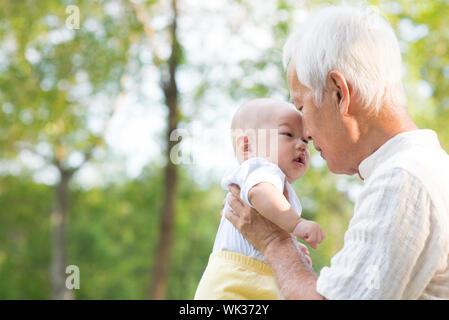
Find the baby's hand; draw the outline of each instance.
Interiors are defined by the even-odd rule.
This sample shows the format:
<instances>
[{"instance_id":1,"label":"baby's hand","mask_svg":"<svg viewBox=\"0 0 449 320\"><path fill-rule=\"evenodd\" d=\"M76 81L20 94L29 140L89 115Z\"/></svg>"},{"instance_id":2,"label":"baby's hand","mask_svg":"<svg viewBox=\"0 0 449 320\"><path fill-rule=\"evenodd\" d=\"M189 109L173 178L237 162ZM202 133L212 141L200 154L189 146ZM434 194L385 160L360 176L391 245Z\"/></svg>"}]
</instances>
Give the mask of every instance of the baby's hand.
<instances>
[{"instance_id":1,"label":"baby's hand","mask_svg":"<svg viewBox=\"0 0 449 320\"><path fill-rule=\"evenodd\" d=\"M325 237L325 233L318 223L311 221L306 220L302 219L296 226L293 232L295 236L300 238L307 242L313 249L317 249L317 245L322 242Z\"/></svg>"}]
</instances>

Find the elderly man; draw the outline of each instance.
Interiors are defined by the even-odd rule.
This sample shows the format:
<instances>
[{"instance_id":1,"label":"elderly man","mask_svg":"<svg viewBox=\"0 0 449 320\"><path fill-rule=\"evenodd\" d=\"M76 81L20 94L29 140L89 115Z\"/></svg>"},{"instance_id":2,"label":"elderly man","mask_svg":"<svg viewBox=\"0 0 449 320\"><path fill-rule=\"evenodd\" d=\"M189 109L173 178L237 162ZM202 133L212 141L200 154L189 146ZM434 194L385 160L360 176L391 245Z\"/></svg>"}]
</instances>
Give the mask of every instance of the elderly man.
<instances>
[{"instance_id":1,"label":"elderly man","mask_svg":"<svg viewBox=\"0 0 449 320\"><path fill-rule=\"evenodd\" d=\"M355 204L354 213L345 235L343 248L332 258L330 267L323 268L318 277L312 270L295 238L278 228L240 200L238 187L231 186L228 201L237 214L226 210L225 215L255 247L264 254L271 267L283 296L288 299L449 299L449 155L441 148L436 133L430 130L419 130L408 114L401 79L401 57L397 40L389 24L371 10L346 6L333 6L320 11L308 20L301 32L290 37L284 48L284 59L291 96L295 105L303 114L306 134L334 173L351 175L357 173L364 182L364 187Z\"/></svg>"}]
</instances>

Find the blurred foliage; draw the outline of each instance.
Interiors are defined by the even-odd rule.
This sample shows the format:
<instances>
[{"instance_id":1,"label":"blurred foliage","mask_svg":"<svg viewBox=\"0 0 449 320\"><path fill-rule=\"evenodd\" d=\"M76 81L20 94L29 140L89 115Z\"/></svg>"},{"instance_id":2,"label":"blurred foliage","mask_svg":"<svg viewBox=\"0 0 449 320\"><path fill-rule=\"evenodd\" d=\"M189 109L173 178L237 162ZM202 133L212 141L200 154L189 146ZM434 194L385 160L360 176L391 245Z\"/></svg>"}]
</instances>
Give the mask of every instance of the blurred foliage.
<instances>
[{"instance_id":1,"label":"blurred foliage","mask_svg":"<svg viewBox=\"0 0 449 320\"><path fill-rule=\"evenodd\" d=\"M152 252L157 233L157 213L161 204L161 171L148 166L139 178L122 184L111 185L104 188L94 188L87 191L73 186L68 239L68 264L76 264L80 269L80 289L75 291L75 298L80 299L143 299L147 289ZM50 224L49 215L51 204L51 187L33 182L30 177L22 176L18 177L8 176L0 180L0 284L0 299L48 299L50 292L49 262L50 258ZM178 213L175 252L169 290L169 298L180 299L193 297L196 286L212 247L224 192L215 185L206 186L206 189L192 188L195 183L183 170L180 192L177 202Z\"/></svg>"},{"instance_id":2,"label":"blurred foliage","mask_svg":"<svg viewBox=\"0 0 449 320\"><path fill-rule=\"evenodd\" d=\"M12 1L2 0L0 7L0 37L3 58L0 75L0 101L3 111L0 121L0 143L2 147L2 157L13 157L17 152L26 148L38 153L35 146L39 143L47 145L49 150L44 154L46 159L59 160L64 167L69 167L67 160L74 153L79 152L86 153L91 148L102 145L102 129L92 129L89 122L93 114L105 121L112 114L115 97L123 90L121 79L128 69L129 48L139 29L130 7L123 6L126 13L119 19L105 13L101 3L90 1L77 1L76 5L80 12L79 17L83 27L78 29L70 28L70 20L66 8L76 2L51 0L45 1Z\"/></svg>"},{"instance_id":3,"label":"blurred foliage","mask_svg":"<svg viewBox=\"0 0 449 320\"><path fill-rule=\"evenodd\" d=\"M115 1L18 1L0 0L0 227L0 299L47 299L50 295L50 215L54 194L54 186L35 182L32 169L16 172L3 168L25 148L40 151L43 143L51 147L43 156L55 157L60 151L64 160L75 151L85 151L90 145L100 145L105 148L100 130L94 130L89 122L93 114L105 121L110 116L115 99L124 88L122 78L124 74L136 83L142 81L147 59L142 59L142 52L150 51L129 2L118 0L122 14L115 16L105 13L105 7ZM149 280L162 196L162 173L159 165L149 163L138 178L108 179L108 183L88 189L72 181L67 241L68 263L78 265L81 273L81 288L73 293L77 299L145 299ZM242 0L232 2L220 14L232 37L241 38L253 47L252 39L243 38L249 28L262 29L270 44L253 57L230 62L216 57L200 62L194 59L191 48L183 47L182 71L201 78L192 89L182 92L181 101L186 124L208 108L212 110L216 105L208 104L208 94L219 92L231 98L236 104L253 97L278 95L288 100L288 91L282 64L282 47L288 34L298 25L298 19L305 10L313 10L334 1L305 2L289 0L274 0L263 2ZM444 148L449 151L449 66L449 6L447 1L376 1L371 2L389 18L400 40L404 64L404 82L408 97L410 113L420 127L435 129ZM213 180L202 186L195 179L195 171L188 166L181 166L179 192L176 204L176 224L174 254L170 273L168 299L191 299L207 262L213 244L225 191ZM343 245L345 231L352 214L354 200L361 183L358 178L333 175L316 153L312 151L312 166L309 172L294 185L304 207L303 217L318 221L326 231L327 237L317 250L309 250L317 273ZM71 4L79 5L81 14L81 27L78 31L65 29L66 7ZM152 1L155 17L163 17L164 1ZM270 9L267 15L254 15L262 5ZM182 37L193 30L184 30L180 23L180 43L185 44ZM98 167L106 166L109 159L96 159ZM185 17L190 14L187 5L180 11ZM142 88L138 99L149 100ZM230 72L217 77L217 68ZM208 31L203 29L194 31L202 34ZM196 107L188 110L188 103ZM212 125L215 119L208 119Z\"/></svg>"}]
</instances>

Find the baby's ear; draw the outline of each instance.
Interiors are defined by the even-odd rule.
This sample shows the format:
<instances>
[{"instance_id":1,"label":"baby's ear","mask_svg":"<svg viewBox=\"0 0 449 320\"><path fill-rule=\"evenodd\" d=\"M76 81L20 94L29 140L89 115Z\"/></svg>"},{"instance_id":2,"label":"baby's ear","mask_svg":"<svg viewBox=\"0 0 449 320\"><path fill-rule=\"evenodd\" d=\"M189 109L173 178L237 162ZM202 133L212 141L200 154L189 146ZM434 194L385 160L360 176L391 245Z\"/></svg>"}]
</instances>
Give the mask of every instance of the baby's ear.
<instances>
[{"instance_id":1,"label":"baby's ear","mask_svg":"<svg viewBox=\"0 0 449 320\"><path fill-rule=\"evenodd\" d=\"M249 140L247 136L245 135L238 135L236 139L236 151L241 152L239 153L248 152L249 150Z\"/></svg>"},{"instance_id":2,"label":"baby's ear","mask_svg":"<svg viewBox=\"0 0 449 320\"><path fill-rule=\"evenodd\" d=\"M241 161L243 161L247 159L249 150L249 140L247 136L245 135L240 135L236 137L235 146L235 150L237 158Z\"/></svg>"}]
</instances>

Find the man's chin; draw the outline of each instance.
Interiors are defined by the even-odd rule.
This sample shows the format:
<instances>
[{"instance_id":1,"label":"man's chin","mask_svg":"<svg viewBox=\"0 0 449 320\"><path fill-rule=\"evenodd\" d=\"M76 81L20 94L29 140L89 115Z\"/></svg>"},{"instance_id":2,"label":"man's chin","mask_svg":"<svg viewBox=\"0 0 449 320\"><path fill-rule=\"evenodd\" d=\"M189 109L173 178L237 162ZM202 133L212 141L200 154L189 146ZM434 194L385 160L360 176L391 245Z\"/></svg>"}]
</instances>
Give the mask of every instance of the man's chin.
<instances>
[{"instance_id":1,"label":"man's chin","mask_svg":"<svg viewBox=\"0 0 449 320\"><path fill-rule=\"evenodd\" d=\"M334 163L330 161L326 160L326 163L329 170L330 171L335 174L348 175L352 175L356 173L357 173L357 171L351 170L350 171L347 167L339 166Z\"/></svg>"}]
</instances>

